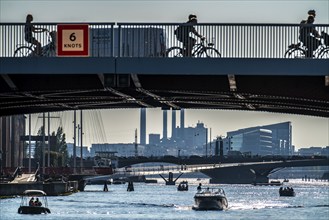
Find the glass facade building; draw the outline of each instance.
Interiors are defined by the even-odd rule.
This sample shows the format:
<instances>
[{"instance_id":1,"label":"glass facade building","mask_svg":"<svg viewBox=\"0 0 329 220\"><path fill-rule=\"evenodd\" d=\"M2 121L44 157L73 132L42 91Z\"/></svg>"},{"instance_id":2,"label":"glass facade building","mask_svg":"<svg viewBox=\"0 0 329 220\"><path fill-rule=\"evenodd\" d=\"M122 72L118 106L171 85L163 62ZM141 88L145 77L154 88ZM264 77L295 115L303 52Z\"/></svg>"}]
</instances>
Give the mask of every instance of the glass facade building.
<instances>
[{"instance_id":1,"label":"glass facade building","mask_svg":"<svg viewBox=\"0 0 329 220\"><path fill-rule=\"evenodd\" d=\"M282 123L274 124L262 126L253 127L241 129L234 131L227 132L227 136L224 141L224 153L228 154L229 151L238 151L242 153L254 155L293 155L292 139L291 135L292 133L292 129L291 122L284 122Z\"/></svg>"}]
</instances>

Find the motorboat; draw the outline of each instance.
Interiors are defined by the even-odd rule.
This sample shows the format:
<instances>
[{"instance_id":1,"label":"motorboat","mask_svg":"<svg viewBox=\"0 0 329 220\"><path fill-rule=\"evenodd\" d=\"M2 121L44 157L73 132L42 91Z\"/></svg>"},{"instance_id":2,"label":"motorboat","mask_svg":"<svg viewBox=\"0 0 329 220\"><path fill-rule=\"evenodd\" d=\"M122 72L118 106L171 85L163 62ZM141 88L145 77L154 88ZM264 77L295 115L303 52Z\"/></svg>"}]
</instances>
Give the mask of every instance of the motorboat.
<instances>
[{"instance_id":1,"label":"motorboat","mask_svg":"<svg viewBox=\"0 0 329 220\"><path fill-rule=\"evenodd\" d=\"M195 201L195 205L191 209L198 210L224 210L228 208L228 203L224 190L221 188L212 188L206 187L208 188L202 188L196 193L194 197Z\"/></svg>"},{"instance_id":2,"label":"motorboat","mask_svg":"<svg viewBox=\"0 0 329 220\"><path fill-rule=\"evenodd\" d=\"M188 191L188 182L187 181L183 181L181 182L180 182L177 188L178 191Z\"/></svg>"},{"instance_id":3,"label":"motorboat","mask_svg":"<svg viewBox=\"0 0 329 220\"><path fill-rule=\"evenodd\" d=\"M285 196L294 197L296 195L294 189L291 187L284 187L286 188L280 187L279 192L280 196Z\"/></svg>"},{"instance_id":4,"label":"motorboat","mask_svg":"<svg viewBox=\"0 0 329 220\"><path fill-rule=\"evenodd\" d=\"M44 214L51 213L48 207L47 196L45 192L41 190L25 190L23 193L21 203L19 208L18 209L18 213L21 214Z\"/></svg>"}]
</instances>

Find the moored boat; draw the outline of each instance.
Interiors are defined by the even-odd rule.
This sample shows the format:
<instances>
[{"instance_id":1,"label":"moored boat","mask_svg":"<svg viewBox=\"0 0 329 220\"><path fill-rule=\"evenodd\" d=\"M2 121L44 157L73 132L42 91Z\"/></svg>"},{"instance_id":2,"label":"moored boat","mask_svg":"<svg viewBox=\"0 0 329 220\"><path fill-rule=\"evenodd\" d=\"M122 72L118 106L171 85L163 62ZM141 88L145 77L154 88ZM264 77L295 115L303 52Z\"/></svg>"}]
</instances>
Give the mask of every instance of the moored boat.
<instances>
[{"instance_id":1,"label":"moored boat","mask_svg":"<svg viewBox=\"0 0 329 220\"><path fill-rule=\"evenodd\" d=\"M196 193L194 197L195 201L195 205L191 209L198 210L224 210L228 208L228 203L224 190L221 188L212 188L206 187L208 188L202 188Z\"/></svg>"},{"instance_id":2,"label":"moored boat","mask_svg":"<svg viewBox=\"0 0 329 220\"><path fill-rule=\"evenodd\" d=\"M48 207L47 196L46 198L46 193L41 190L25 190L23 193L21 203L19 208L18 209L18 213L21 214L44 214L51 213Z\"/></svg>"}]
</instances>

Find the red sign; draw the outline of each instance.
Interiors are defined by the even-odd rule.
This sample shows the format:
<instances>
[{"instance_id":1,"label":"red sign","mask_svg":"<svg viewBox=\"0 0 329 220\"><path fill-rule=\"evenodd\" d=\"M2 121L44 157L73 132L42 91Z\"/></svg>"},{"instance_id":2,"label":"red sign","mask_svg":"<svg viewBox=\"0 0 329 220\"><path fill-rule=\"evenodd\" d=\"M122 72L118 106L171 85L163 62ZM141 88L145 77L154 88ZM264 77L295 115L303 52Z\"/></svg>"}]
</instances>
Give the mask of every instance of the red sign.
<instances>
[{"instance_id":1,"label":"red sign","mask_svg":"<svg viewBox=\"0 0 329 220\"><path fill-rule=\"evenodd\" d=\"M57 27L57 55L60 56L89 56L89 25L87 24L58 24Z\"/></svg>"}]
</instances>

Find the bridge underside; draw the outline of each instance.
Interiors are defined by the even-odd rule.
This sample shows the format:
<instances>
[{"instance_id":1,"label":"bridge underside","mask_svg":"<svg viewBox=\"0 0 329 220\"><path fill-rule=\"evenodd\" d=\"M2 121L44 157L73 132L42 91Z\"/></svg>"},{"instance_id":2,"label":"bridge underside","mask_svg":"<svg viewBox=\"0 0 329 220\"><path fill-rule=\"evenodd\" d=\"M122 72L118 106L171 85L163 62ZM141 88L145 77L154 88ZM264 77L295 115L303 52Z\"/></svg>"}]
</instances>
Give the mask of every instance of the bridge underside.
<instances>
[{"instance_id":1,"label":"bridge underside","mask_svg":"<svg viewBox=\"0 0 329 220\"><path fill-rule=\"evenodd\" d=\"M194 70L191 75L182 71L166 73L160 65L160 74L156 72L152 73L150 69L138 72L130 72L129 67L121 71L118 64L110 67L107 74L104 68L95 67L93 71L72 71L69 66L65 67L69 70L64 74L62 70L50 71L59 67L52 68L50 63L46 72L39 69L45 68L40 63L34 72L32 67L27 66L28 70L24 70L24 62L20 68L6 64L5 68L1 67L0 86L0 115L12 115L16 114L88 109L134 108L149 107L160 107L164 109L178 109L182 108L260 111L297 114L329 117L329 95L328 76L322 73L317 75L303 74L293 74L289 75L279 74L248 74L248 72L241 73L232 67L232 72L226 71L225 73L218 69L218 75L214 66L210 66L213 71L199 74Z\"/></svg>"}]
</instances>

